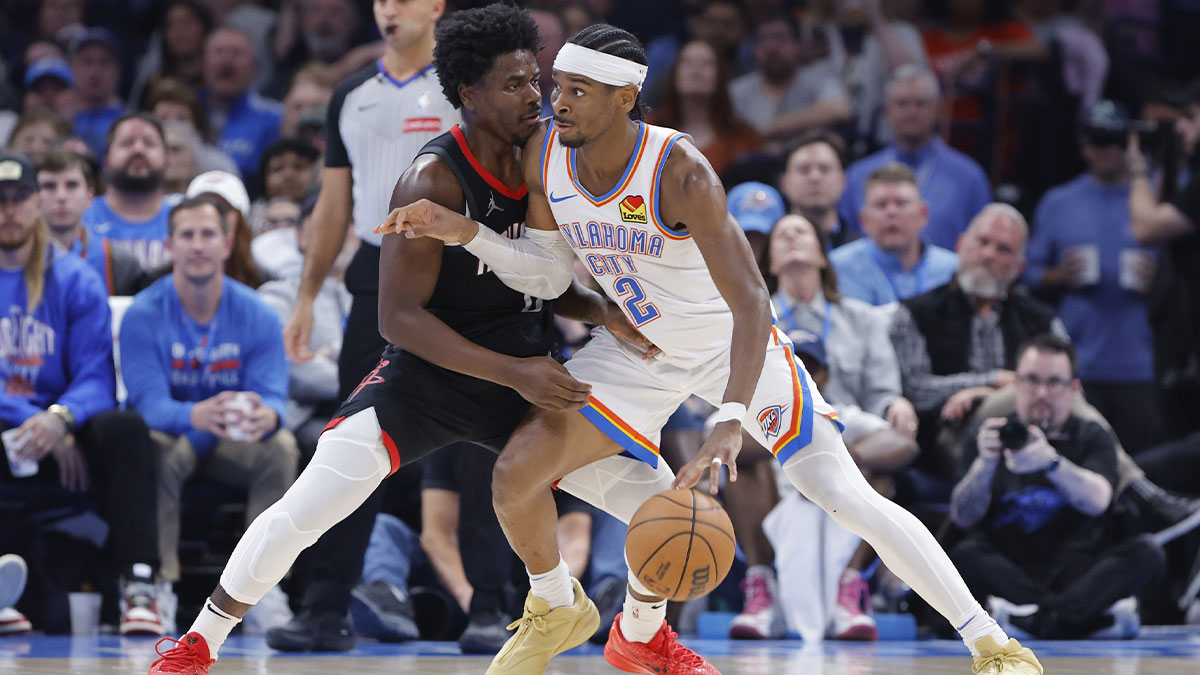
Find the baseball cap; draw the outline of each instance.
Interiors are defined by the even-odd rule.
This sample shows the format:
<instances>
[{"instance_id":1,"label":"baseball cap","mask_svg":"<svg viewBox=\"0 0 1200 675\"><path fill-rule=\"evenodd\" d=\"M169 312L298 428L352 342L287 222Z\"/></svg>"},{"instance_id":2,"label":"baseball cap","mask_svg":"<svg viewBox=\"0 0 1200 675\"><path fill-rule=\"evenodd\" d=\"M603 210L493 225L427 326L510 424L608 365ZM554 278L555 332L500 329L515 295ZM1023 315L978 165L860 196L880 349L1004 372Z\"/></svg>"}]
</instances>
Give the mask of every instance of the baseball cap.
<instances>
[{"instance_id":1,"label":"baseball cap","mask_svg":"<svg viewBox=\"0 0 1200 675\"><path fill-rule=\"evenodd\" d=\"M73 56L81 49L85 46L92 43L100 43L107 47L115 56L118 52L117 41L114 35L107 29L100 27L84 28L77 33L70 43L68 54Z\"/></svg>"},{"instance_id":2,"label":"baseball cap","mask_svg":"<svg viewBox=\"0 0 1200 675\"><path fill-rule=\"evenodd\" d=\"M36 169L31 160L23 155L17 154L2 154L0 158L0 185L8 183L15 183L32 191L37 191L38 185L36 174Z\"/></svg>"},{"instance_id":3,"label":"baseball cap","mask_svg":"<svg viewBox=\"0 0 1200 675\"><path fill-rule=\"evenodd\" d=\"M776 189L766 183L756 182L746 182L738 185L728 192L727 199L728 210L746 231L769 233L772 227L786 212L783 200Z\"/></svg>"},{"instance_id":4,"label":"baseball cap","mask_svg":"<svg viewBox=\"0 0 1200 675\"><path fill-rule=\"evenodd\" d=\"M247 191L241 180L235 176L225 171L213 170L201 174L194 178L187 188L186 196L190 198L209 193L222 197L233 208L240 212L245 219L249 217L250 201Z\"/></svg>"},{"instance_id":5,"label":"baseball cap","mask_svg":"<svg viewBox=\"0 0 1200 675\"><path fill-rule=\"evenodd\" d=\"M24 85L27 89L43 77L53 77L62 81L69 87L74 87L74 79L70 67L64 59L56 57L45 57L35 62L26 70L24 78Z\"/></svg>"},{"instance_id":6,"label":"baseball cap","mask_svg":"<svg viewBox=\"0 0 1200 675\"><path fill-rule=\"evenodd\" d=\"M821 337L809 331L801 329L789 332L789 337L792 341L794 350L797 355L806 355L810 357L818 363L824 368L828 368L828 364L825 347Z\"/></svg>"},{"instance_id":7,"label":"baseball cap","mask_svg":"<svg viewBox=\"0 0 1200 675\"><path fill-rule=\"evenodd\" d=\"M1126 107L1120 103L1109 100L1099 100L1085 109L1081 117L1081 126L1086 130L1093 131L1122 133L1128 130L1131 119Z\"/></svg>"}]
</instances>

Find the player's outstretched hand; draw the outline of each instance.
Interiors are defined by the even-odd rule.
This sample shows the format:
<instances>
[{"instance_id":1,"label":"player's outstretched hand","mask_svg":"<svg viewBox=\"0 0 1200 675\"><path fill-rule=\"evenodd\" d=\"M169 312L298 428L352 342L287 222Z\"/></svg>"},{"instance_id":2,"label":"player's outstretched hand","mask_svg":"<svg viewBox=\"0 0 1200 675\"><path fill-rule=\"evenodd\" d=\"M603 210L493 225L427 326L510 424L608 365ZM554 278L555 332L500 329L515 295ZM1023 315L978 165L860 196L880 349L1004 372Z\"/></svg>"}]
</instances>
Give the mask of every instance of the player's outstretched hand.
<instances>
[{"instance_id":1,"label":"player's outstretched hand","mask_svg":"<svg viewBox=\"0 0 1200 675\"><path fill-rule=\"evenodd\" d=\"M514 367L514 371L506 384L512 387L524 398L534 405L551 410L573 410L581 408L587 403L591 389L590 385L576 380L563 365L548 356L516 359Z\"/></svg>"},{"instance_id":2,"label":"player's outstretched hand","mask_svg":"<svg viewBox=\"0 0 1200 675\"><path fill-rule=\"evenodd\" d=\"M672 487L676 489L689 489L695 486L703 476L705 471L711 470L709 488L711 494L717 494L719 486L720 465L728 466L730 481L736 481L737 477L736 459L741 450L742 442L741 422L737 420L728 420L717 424L694 458L685 465L678 473Z\"/></svg>"},{"instance_id":3,"label":"player's outstretched hand","mask_svg":"<svg viewBox=\"0 0 1200 675\"><path fill-rule=\"evenodd\" d=\"M637 345L644 350L642 359L652 359L662 351L635 328L622 311L615 305L607 302L604 313L604 325L613 334Z\"/></svg>"},{"instance_id":4,"label":"player's outstretched hand","mask_svg":"<svg viewBox=\"0 0 1200 675\"><path fill-rule=\"evenodd\" d=\"M408 239L425 236L451 243L465 244L473 239L478 230L477 224L464 216L427 199L421 199L411 204L393 209L379 226L373 230L378 234L403 233Z\"/></svg>"}]
</instances>

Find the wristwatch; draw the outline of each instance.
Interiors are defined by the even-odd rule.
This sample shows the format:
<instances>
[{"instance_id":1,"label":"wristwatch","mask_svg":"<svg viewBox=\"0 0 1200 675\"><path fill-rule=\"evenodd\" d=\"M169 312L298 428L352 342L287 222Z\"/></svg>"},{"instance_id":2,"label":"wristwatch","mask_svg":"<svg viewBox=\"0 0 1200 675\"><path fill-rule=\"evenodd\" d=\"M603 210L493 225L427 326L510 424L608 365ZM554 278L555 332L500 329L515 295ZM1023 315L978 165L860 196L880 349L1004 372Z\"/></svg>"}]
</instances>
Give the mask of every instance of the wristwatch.
<instances>
[{"instance_id":1,"label":"wristwatch","mask_svg":"<svg viewBox=\"0 0 1200 675\"><path fill-rule=\"evenodd\" d=\"M1044 470L1044 473L1050 474L1056 471L1061 464L1062 458L1060 454L1056 453L1053 459L1047 466Z\"/></svg>"},{"instance_id":2,"label":"wristwatch","mask_svg":"<svg viewBox=\"0 0 1200 675\"><path fill-rule=\"evenodd\" d=\"M47 412L58 417L62 420L66 427L67 432L74 430L76 422L75 416L67 406L55 403L51 405L47 408Z\"/></svg>"}]
</instances>

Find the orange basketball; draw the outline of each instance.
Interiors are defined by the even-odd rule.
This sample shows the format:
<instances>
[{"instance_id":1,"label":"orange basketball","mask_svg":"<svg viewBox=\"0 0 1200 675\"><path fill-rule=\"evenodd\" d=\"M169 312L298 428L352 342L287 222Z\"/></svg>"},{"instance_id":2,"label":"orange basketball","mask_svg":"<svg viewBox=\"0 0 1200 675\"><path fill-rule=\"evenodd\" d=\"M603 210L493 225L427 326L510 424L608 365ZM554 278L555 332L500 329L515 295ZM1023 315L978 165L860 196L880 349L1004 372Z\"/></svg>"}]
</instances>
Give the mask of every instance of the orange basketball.
<instances>
[{"instance_id":1,"label":"orange basketball","mask_svg":"<svg viewBox=\"0 0 1200 675\"><path fill-rule=\"evenodd\" d=\"M719 503L710 495L694 490L670 489L653 496L638 509L630 521L626 541L626 556L631 569L642 584L656 594L672 600L683 601L708 594L723 580L730 568L734 557L735 541L731 520Z\"/></svg>"}]
</instances>

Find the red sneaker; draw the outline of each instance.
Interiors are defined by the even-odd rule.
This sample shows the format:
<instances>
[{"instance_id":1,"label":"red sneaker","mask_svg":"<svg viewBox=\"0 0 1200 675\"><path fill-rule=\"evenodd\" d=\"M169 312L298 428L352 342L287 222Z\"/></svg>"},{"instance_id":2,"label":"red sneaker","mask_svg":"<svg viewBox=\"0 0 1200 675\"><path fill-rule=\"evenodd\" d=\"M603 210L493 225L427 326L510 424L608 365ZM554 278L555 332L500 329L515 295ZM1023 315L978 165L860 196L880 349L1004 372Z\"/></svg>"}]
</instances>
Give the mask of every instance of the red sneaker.
<instances>
[{"instance_id":1,"label":"red sneaker","mask_svg":"<svg viewBox=\"0 0 1200 675\"><path fill-rule=\"evenodd\" d=\"M609 637L604 649L605 660L612 666L624 672L657 675L721 675L720 671L694 652L676 641L678 636L664 620L661 629L649 643L640 643L627 640L620 632L620 621L622 613L618 613L610 630Z\"/></svg>"},{"instance_id":2,"label":"red sneaker","mask_svg":"<svg viewBox=\"0 0 1200 675\"><path fill-rule=\"evenodd\" d=\"M190 632L178 640L163 638L156 645L156 651L161 658L154 662L148 671L148 675L154 675L162 673L169 673L183 675L208 675L210 667L215 663L215 659L210 658L210 652L205 639L199 634L195 632ZM177 645L164 653L160 650L162 643L174 643Z\"/></svg>"}]
</instances>

